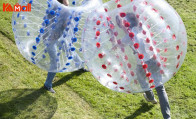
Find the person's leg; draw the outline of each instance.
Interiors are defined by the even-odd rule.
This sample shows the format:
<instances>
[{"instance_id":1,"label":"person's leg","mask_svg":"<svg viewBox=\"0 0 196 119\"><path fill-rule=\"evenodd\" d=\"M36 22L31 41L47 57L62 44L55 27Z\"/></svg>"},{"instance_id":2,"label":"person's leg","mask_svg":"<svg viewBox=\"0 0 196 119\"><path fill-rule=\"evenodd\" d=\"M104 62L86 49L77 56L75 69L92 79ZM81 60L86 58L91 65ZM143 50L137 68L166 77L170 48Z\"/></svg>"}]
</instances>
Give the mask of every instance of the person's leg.
<instances>
[{"instance_id":1,"label":"person's leg","mask_svg":"<svg viewBox=\"0 0 196 119\"><path fill-rule=\"evenodd\" d=\"M44 84L47 88L52 88L52 82L56 74L57 73L49 72L48 73L47 78Z\"/></svg>"},{"instance_id":2,"label":"person's leg","mask_svg":"<svg viewBox=\"0 0 196 119\"><path fill-rule=\"evenodd\" d=\"M156 89L159 99L161 110L162 114L164 118L165 119L171 119L170 112L170 108L167 94L163 85L159 85L161 86L156 87Z\"/></svg>"}]
</instances>

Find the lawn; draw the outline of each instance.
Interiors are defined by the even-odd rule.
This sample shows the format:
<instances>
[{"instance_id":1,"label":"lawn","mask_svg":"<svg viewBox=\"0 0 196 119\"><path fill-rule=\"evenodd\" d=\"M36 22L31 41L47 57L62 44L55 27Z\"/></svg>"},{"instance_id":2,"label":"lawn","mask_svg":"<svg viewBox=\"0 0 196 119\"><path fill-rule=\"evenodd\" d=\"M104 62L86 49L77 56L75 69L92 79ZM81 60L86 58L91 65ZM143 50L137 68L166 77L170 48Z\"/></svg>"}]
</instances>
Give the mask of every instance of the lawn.
<instances>
[{"instance_id":1,"label":"lawn","mask_svg":"<svg viewBox=\"0 0 196 119\"><path fill-rule=\"evenodd\" d=\"M89 72L78 71L70 73L58 73L53 84L56 95L45 91L42 87L48 72L42 70L25 60L18 50L15 44L11 26L11 19L12 13L2 12L2 6L3 0L1 0L0 3L0 119L14 118L18 119L29 118L46 119L50 118L59 119L153 119L160 119L162 116L159 105L153 105L146 102L141 93L137 94L126 94L114 92L100 85ZM168 82L165 85L169 97L172 119L196 119L196 52L196 7L196 0L169 0L168 2L177 10L185 24L188 35L188 51L184 62L178 73ZM4 0L10 3L14 0Z\"/></svg>"}]
</instances>

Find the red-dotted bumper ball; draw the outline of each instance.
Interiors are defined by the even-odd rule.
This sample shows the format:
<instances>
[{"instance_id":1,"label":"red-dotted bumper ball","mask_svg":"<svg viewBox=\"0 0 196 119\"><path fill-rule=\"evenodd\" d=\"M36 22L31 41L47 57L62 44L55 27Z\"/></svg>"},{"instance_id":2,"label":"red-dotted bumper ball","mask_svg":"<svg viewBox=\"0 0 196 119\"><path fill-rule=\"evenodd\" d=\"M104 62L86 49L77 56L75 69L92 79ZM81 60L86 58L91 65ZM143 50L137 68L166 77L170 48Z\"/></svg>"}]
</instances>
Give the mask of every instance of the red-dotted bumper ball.
<instances>
[{"instance_id":1,"label":"red-dotted bumper ball","mask_svg":"<svg viewBox=\"0 0 196 119\"><path fill-rule=\"evenodd\" d=\"M174 76L181 66L185 57L187 49L187 39L186 30L182 20L175 10L164 0L132 0L134 1L126 0L113 0L107 3L106 3L100 8L92 12L87 19L85 26L83 37L84 58L87 65L92 73L100 83L108 88L119 92L132 93L143 92L162 85Z\"/></svg>"},{"instance_id":2,"label":"red-dotted bumper ball","mask_svg":"<svg viewBox=\"0 0 196 119\"><path fill-rule=\"evenodd\" d=\"M41 68L50 72L64 72L73 71L83 67L83 58L81 44L81 38L82 30L87 14L97 7L102 4L102 0L69 0L69 6L66 6L60 3L56 0L19 0L17 5L21 5L22 12L14 12L12 21L13 31L15 36L15 40L18 48L23 56L29 61Z\"/></svg>"}]
</instances>

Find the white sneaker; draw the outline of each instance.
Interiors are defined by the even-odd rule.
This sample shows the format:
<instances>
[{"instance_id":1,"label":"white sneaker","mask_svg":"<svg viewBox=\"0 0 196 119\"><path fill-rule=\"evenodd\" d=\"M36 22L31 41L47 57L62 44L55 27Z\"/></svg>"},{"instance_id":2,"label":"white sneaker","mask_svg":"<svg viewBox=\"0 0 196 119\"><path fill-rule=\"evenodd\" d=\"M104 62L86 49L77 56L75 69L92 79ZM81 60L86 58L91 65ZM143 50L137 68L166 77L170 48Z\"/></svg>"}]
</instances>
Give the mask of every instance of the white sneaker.
<instances>
[{"instance_id":1,"label":"white sneaker","mask_svg":"<svg viewBox=\"0 0 196 119\"><path fill-rule=\"evenodd\" d=\"M150 102L154 104L157 104L157 100L154 98L153 100L149 100L144 92L143 95L146 100L146 101Z\"/></svg>"}]
</instances>

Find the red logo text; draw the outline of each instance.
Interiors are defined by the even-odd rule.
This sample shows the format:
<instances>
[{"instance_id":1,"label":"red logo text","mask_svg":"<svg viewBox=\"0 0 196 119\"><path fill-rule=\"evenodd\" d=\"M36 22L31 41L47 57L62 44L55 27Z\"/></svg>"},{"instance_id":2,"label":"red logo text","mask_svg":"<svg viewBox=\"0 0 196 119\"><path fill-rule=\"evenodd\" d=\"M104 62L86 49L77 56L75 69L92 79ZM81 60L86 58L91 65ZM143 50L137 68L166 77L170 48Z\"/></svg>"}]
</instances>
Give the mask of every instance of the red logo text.
<instances>
[{"instance_id":1,"label":"red logo text","mask_svg":"<svg viewBox=\"0 0 196 119\"><path fill-rule=\"evenodd\" d=\"M17 4L12 7L11 4L7 3L3 3L3 11L6 12L22 12L20 11L26 12L30 12L31 10L31 4L29 3L28 2L27 6L22 6L17 3Z\"/></svg>"}]
</instances>

